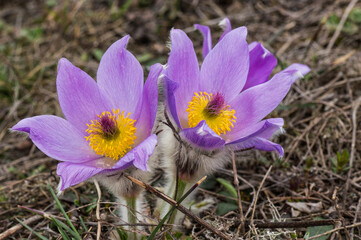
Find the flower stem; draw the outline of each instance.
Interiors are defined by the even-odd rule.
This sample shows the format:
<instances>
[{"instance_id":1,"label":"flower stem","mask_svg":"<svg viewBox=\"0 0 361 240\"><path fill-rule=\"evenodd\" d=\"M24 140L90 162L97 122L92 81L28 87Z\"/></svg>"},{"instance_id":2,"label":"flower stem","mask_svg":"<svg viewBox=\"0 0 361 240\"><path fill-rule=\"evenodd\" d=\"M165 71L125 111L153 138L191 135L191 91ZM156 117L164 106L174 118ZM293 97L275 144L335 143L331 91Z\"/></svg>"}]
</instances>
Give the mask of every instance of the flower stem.
<instances>
[{"instance_id":1,"label":"flower stem","mask_svg":"<svg viewBox=\"0 0 361 240\"><path fill-rule=\"evenodd\" d=\"M176 209L176 207L172 205L171 209L168 212L159 223L156 228L152 231L151 235L149 236L147 240L152 240L155 236L156 234L163 225L168 218ZM205 176L194 185L182 196L181 197L177 202L179 204L181 204L183 200L184 200L200 185L207 177Z\"/></svg>"},{"instance_id":2,"label":"flower stem","mask_svg":"<svg viewBox=\"0 0 361 240\"><path fill-rule=\"evenodd\" d=\"M176 200L177 201L179 201L181 197L182 197L186 190L190 189L194 184L194 182L187 182L183 181L179 178L178 178L174 175L170 175L168 179L171 180L166 185L164 191L165 194L170 197ZM172 206L168 205L166 202L159 199L157 204L156 213L160 215L159 216L161 219L165 217L167 213L171 210ZM178 211L174 211L173 213L168 220L168 224L172 224L178 222L178 221L183 215L182 213ZM188 199L187 199L185 205L190 200Z\"/></svg>"},{"instance_id":3,"label":"flower stem","mask_svg":"<svg viewBox=\"0 0 361 240\"><path fill-rule=\"evenodd\" d=\"M123 221L130 224L136 224L137 222L137 199L139 202L139 199L136 196L132 197L119 197L121 216ZM136 232L137 229L135 225L131 226L124 228L128 230L128 240L137 240L138 236Z\"/></svg>"},{"instance_id":4,"label":"flower stem","mask_svg":"<svg viewBox=\"0 0 361 240\"><path fill-rule=\"evenodd\" d=\"M177 191L173 193L174 199L178 202L181 198L183 195L186 188L188 189L192 184L189 184L185 182L180 179L178 179L177 187L176 189ZM168 222L170 224L174 224L183 214L178 211L174 211L171 215ZM171 205L169 211L171 211L172 207Z\"/></svg>"}]
</instances>

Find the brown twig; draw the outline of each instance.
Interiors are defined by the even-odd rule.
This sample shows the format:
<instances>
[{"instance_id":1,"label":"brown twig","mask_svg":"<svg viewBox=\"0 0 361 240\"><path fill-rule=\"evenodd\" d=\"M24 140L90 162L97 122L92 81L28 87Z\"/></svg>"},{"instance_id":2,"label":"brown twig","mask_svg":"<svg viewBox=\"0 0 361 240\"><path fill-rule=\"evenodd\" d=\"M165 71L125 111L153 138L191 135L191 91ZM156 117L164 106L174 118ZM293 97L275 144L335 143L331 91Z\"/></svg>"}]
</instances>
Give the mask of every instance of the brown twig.
<instances>
[{"instance_id":1,"label":"brown twig","mask_svg":"<svg viewBox=\"0 0 361 240\"><path fill-rule=\"evenodd\" d=\"M234 178L234 184L236 188L237 193L238 205L240 213L240 225L237 230L236 235L235 233L234 239L238 239L239 231L240 230L242 231L242 235L244 235L245 234L244 221L243 207L242 206L241 197L240 193L238 176L235 159L235 155L233 151L231 153L232 157L232 161Z\"/></svg>"},{"instance_id":2,"label":"brown twig","mask_svg":"<svg viewBox=\"0 0 361 240\"><path fill-rule=\"evenodd\" d=\"M347 229L345 224L344 219L342 216L342 215L338 206L337 199L337 195L338 187L336 187L333 193L332 198L333 203L339 218L344 229L346 234L347 239L350 240L351 238L350 234Z\"/></svg>"},{"instance_id":3,"label":"brown twig","mask_svg":"<svg viewBox=\"0 0 361 240\"><path fill-rule=\"evenodd\" d=\"M356 141L357 127L357 111L361 104L361 97L360 97L354 102L353 106L352 115L352 126L353 124L352 131L352 138L351 149L349 165L349 169L347 177L346 185L344 191L344 196L346 196L345 192L346 193L347 193L351 182L351 176L355 154Z\"/></svg>"},{"instance_id":4,"label":"brown twig","mask_svg":"<svg viewBox=\"0 0 361 240\"><path fill-rule=\"evenodd\" d=\"M175 207L190 218L209 230L223 239L231 240L230 239L227 235L226 235L208 223L201 219L195 215L193 213L183 206L178 204L177 202L168 196L151 186L139 180L132 177L127 174L124 174L124 176L134 183L148 191L158 197Z\"/></svg>"},{"instance_id":5,"label":"brown twig","mask_svg":"<svg viewBox=\"0 0 361 240\"><path fill-rule=\"evenodd\" d=\"M327 47L326 51L329 52L332 48L341 32L342 29L353 7L354 7L358 0L351 0L349 4L345 10L344 14L343 14L339 24L338 25L335 32L330 41Z\"/></svg>"},{"instance_id":6,"label":"brown twig","mask_svg":"<svg viewBox=\"0 0 361 240\"><path fill-rule=\"evenodd\" d=\"M338 221L336 220L328 219L326 220L310 220L298 221L290 222L292 221L284 222L261 222L261 220L253 220L254 227L266 229L287 228L303 228L315 226L334 225ZM245 221L245 226L246 226L250 227L251 223L251 221Z\"/></svg>"},{"instance_id":7,"label":"brown twig","mask_svg":"<svg viewBox=\"0 0 361 240\"><path fill-rule=\"evenodd\" d=\"M5 239L19 230L23 228L23 225L19 223L19 224L16 225L7 230L0 234L0 240L1 240ZM35 215L23 221L23 223L29 225L43 218L43 217L39 215Z\"/></svg>"},{"instance_id":8,"label":"brown twig","mask_svg":"<svg viewBox=\"0 0 361 240\"><path fill-rule=\"evenodd\" d=\"M353 222L354 224L356 223L358 218L358 214L360 210L361 204L361 198L360 198L357 205L355 214ZM351 231L351 239L354 239L354 228L352 228Z\"/></svg>"},{"instance_id":9,"label":"brown twig","mask_svg":"<svg viewBox=\"0 0 361 240\"><path fill-rule=\"evenodd\" d=\"M101 190L98 182L94 178L94 183L97 191L98 197L96 204L96 216L98 224L97 225L97 240L100 240L101 232L100 209L101 192Z\"/></svg>"},{"instance_id":10,"label":"brown twig","mask_svg":"<svg viewBox=\"0 0 361 240\"><path fill-rule=\"evenodd\" d=\"M265 181L269 174L272 168L272 165L271 165L263 178L258 190L257 190L254 203L253 204L252 214L251 217L251 226L253 223L253 221L256 208L259 194Z\"/></svg>"}]
</instances>

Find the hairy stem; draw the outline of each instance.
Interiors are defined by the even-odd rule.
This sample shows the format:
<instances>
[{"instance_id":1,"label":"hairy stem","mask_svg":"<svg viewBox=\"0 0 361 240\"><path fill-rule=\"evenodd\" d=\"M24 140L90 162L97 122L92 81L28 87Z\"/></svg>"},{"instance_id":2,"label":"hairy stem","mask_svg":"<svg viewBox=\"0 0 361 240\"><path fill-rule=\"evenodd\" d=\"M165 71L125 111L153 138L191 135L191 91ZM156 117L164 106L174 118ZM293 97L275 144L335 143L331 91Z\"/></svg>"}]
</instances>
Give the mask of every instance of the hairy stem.
<instances>
[{"instance_id":1,"label":"hairy stem","mask_svg":"<svg viewBox=\"0 0 361 240\"><path fill-rule=\"evenodd\" d=\"M188 184L180 179L178 179L177 187L176 190L177 190L173 195L175 200L178 202L183 195L185 191L186 188L189 189L189 186L187 185L191 185L193 184ZM183 214L178 211L174 211L171 215L168 222L170 224L174 224L176 220L178 220ZM171 208L168 210L171 210L172 206L168 206Z\"/></svg>"},{"instance_id":2,"label":"hairy stem","mask_svg":"<svg viewBox=\"0 0 361 240\"><path fill-rule=\"evenodd\" d=\"M136 225L138 222L137 215L137 211L138 207L137 204L140 199L134 196L135 197L123 197L119 198L119 200L121 204L120 208L121 212L121 216L124 222L125 222L131 225L126 228L128 231L128 239L131 240L137 240L138 238L136 231L137 230Z\"/></svg>"}]
</instances>

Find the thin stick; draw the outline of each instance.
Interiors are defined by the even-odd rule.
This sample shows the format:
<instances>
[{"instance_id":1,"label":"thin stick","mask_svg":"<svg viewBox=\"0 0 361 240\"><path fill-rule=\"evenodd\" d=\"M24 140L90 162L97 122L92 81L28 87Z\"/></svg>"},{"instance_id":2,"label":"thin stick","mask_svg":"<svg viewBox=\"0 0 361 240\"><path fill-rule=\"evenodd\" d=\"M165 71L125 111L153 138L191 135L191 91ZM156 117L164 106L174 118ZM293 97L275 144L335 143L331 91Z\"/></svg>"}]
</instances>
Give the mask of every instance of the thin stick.
<instances>
[{"instance_id":1,"label":"thin stick","mask_svg":"<svg viewBox=\"0 0 361 240\"><path fill-rule=\"evenodd\" d=\"M329 219L325 220L307 220L303 221L287 222L258 222L261 220L254 220L253 223L255 227L265 229L286 228L303 228L315 226L335 225L336 221L338 220ZM250 227L251 223L251 221L246 221L245 224L246 226Z\"/></svg>"},{"instance_id":2,"label":"thin stick","mask_svg":"<svg viewBox=\"0 0 361 240\"><path fill-rule=\"evenodd\" d=\"M96 217L98 222L97 229L97 240L100 240L101 230L100 207L101 194L101 190L99 184L96 179L94 179L94 183L97 191L98 196L96 208Z\"/></svg>"},{"instance_id":3,"label":"thin stick","mask_svg":"<svg viewBox=\"0 0 361 240\"><path fill-rule=\"evenodd\" d=\"M0 234L0 240L1 240L5 239L19 230L23 228L23 226L22 224L18 224L14 226ZM39 220L43 218L43 217L39 215L36 215L29 218L22 222L25 223L27 225L28 225Z\"/></svg>"},{"instance_id":4,"label":"thin stick","mask_svg":"<svg viewBox=\"0 0 361 240\"><path fill-rule=\"evenodd\" d=\"M269 174L272 168L272 165L271 165L265 175L264 178L263 178L258 190L257 191L255 198L255 199L252 212L251 219L251 224L253 224L253 221L256 208L259 194L265 181Z\"/></svg>"},{"instance_id":5,"label":"thin stick","mask_svg":"<svg viewBox=\"0 0 361 240\"><path fill-rule=\"evenodd\" d=\"M132 177L127 174L124 174L124 176L134 183L141 187L160 198L176 208L183 213L193 220L209 230L220 237L224 239L230 240L230 238L226 235L220 231L216 229L211 225L198 217L195 215L189 210L183 206L178 204L177 202L168 196L151 186L139 180Z\"/></svg>"},{"instance_id":6,"label":"thin stick","mask_svg":"<svg viewBox=\"0 0 361 240\"><path fill-rule=\"evenodd\" d=\"M347 177L346 186L344 192L344 196L346 196L346 194L348 191L351 179L350 181L350 179L352 171L354 158L355 154L356 137L357 133L357 111L361 104L361 97L360 97L354 102L353 106L352 117L352 126L353 124L352 133L352 138L351 149L349 165L350 168L349 169Z\"/></svg>"},{"instance_id":7,"label":"thin stick","mask_svg":"<svg viewBox=\"0 0 361 240\"><path fill-rule=\"evenodd\" d=\"M332 198L333 203L338 215L338 217L340 220L346 234L346 238L349 240L351 239L350 233L348 231L345 224L344 219L342 216L338 206L337 199L337 194L338 188L337 185L333 193Z\"/></svg>"},{"instance_id":8,"label":"thin stick","mask_svg":"<svg viewBox=\"0 0 361 240\"><path fill-rule=\"evenodd\" d=\"M349 4L345 10L344 14L343 14L339 24L338 25L335 32L330 41L327 47L326 51L329 52L332 48L341 32L342 29L353 7L354 7L358 0L352 0Z\"/></svg>"},{"instance_id":9,"label":"thin stick","mask_svg":"<svg viewBox=\"0 0 361 240\"><path fill-rule=\"evenodd\" d=\"M232 159L233 170L234 180L234 184L236 188L238 201L238 205L240 213L240 226L237 230L236 234L234 237L234 239L238 239L239 231L240 230L242 231L242 235L246 234L245 233L244 222L244 218L243 209L242 205L240 192L239 185L238 175L236 166L235 157L234 151L231 151Z\"/></svg>"},{"instance_id":10,"label":"thin stick","mask_svg":"<svg viewBox=\"0 0 361 240\"><path fill-rule=\"evenodd\" d=\"M361 204L361 198L360 198L357 205L355 214L354 218L353 223L356 223L357 222L358 214L360 210ZM354 239L354 228L352 228L351 231L351 239Z\"/></svg>"}]
</instances>

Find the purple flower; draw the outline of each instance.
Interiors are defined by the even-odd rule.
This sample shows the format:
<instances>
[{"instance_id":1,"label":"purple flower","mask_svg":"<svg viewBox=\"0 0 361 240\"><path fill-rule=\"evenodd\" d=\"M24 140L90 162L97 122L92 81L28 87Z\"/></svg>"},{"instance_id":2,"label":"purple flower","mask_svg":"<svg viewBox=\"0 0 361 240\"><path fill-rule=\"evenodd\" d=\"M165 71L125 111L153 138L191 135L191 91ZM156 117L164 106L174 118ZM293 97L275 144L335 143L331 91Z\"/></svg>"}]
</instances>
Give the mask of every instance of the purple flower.
<instances>
[{"instance_id":1,"label":"purple flower","mask_svg":"<svg viewBox=\"0 0 361 240\"><path fill-rule=\"evenodd\" d=\"M204 60L199 70L198 61L191 41L183 31L176 29L171 30L171 38L172 46L165 75L165 90L168 110L173 120L180 129L180 135L189 143L205 150L211 150L220 149L226 146L236 150L253 148L265 151L277 151L282 157L283 151L281 146L269 140L275 132L281 130L284 122L281 118L263 119L277 107L286 95L294 82L310 71L307 66L300 64L293 64L270 78L271 73L277 63L276 58L260 43L254 42L250 44L246 43L247 28L242 27L232 30L229 19L223 21L225 30L219 41L213 49L210 30L207 26L195 25L204 36L203 51Z\"/></svg>"},{"instance_id":2,"label":"purple flower","mask_svg":"<svg viewBox=\"0 0 361 240\"><path fill-rule=\"evenodd\" d=\"M79 183L97 174L113 172L133 166L146 172L148 158L153 152L158 138L151 131L156 116L157 100L157 79L163 68L160 64L152 65L147 81L143 87L143 71L141 66L134 56L125 49L130 36L126 36L110 46L102 58L97 73L97 83L89 75L73 65L66 59L61 59L58 66L57 87L59 102L64 115L65 119L56 116L44 115L23 119L11 129L28 133L35 145L47 155L62 162L58 164L57 173L61 178L60 191Z\"/></svg>"}]
</instances>

